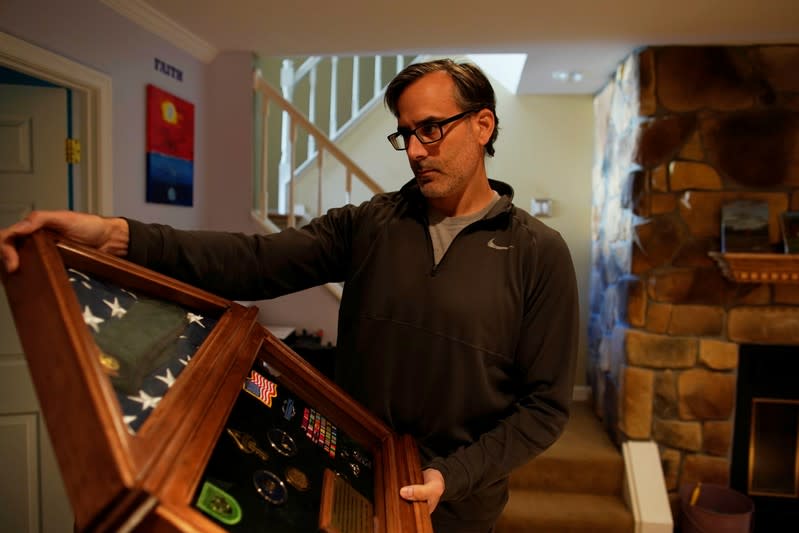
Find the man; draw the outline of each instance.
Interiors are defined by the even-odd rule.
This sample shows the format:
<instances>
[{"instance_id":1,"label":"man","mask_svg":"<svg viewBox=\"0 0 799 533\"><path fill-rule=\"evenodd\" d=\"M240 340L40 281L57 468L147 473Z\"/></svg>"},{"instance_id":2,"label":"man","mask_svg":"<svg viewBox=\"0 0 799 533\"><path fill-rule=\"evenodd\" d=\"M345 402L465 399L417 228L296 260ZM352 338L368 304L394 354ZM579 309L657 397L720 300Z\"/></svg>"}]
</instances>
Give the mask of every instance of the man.
<instances>
[{"instance_id":1,"label":"man","mask_svg":"<svg viewBox=\"0 0 799 533\"><path fill-rule=\"evenodd\" d=\"M494 90L482 72L472 65L440 60L407 66L389 85L384 100L397 119L398 131L388 136L393 148L405 151L415 177L398 192L380 194L360 205L333 209L304 227L266 236L182 231L159 225L67 212L38 212L0 232L0 252L9 271L19 264L12 240L45 225L70 237L232 299L259 300L333 281L345 281L339 316L336 382L399 433L410 433L418 439L424 470L424 484L401 488L402 498L428 502L436 532L490 532L508 499L508 474L551 445L559 436L568 417L577 342L578 314L576 281L571 257L561 236L512 204L512 187L486 177L485 156L494 154L497 125Z\"/></svg>"}]
</instances>

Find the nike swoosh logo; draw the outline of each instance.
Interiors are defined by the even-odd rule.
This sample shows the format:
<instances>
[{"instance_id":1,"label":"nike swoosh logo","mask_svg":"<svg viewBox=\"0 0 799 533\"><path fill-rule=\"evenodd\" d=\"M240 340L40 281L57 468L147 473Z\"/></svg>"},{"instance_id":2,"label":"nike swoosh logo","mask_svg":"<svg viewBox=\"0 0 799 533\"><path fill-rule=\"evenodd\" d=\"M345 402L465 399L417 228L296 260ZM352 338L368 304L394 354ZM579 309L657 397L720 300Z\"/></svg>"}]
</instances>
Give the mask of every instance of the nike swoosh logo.
<instances>
[{"instance_id":1,"label":"nike swoosh logo","mask_svg":"<svg viewBox=\"0 0 799 533\"><path fill-rule=\"evenodd\" d=\"M499 250L508 250L514 247L513 246L513 245L504 246L496 244L494 240L494 238L493 238L487 243L487 247Z\"/></svg>"}]
</instances>

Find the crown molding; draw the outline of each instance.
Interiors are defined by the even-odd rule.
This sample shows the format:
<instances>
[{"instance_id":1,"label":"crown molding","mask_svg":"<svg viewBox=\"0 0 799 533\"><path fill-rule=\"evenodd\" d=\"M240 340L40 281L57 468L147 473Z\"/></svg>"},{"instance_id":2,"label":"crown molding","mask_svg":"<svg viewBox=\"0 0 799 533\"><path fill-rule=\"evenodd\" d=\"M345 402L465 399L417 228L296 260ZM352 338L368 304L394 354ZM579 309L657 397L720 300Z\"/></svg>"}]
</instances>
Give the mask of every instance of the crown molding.
<instances>
[{"instance_id":1,"label":"crown molding","mask_svg":"<svg viewBox=\"0 0 799 533\"><path fill-rule=\"evenodd\" d=\"M190 54L194 57L206 63L210 63L218 54L218 50L212 45L151 6L143 0L101 0L101 2L133 22Z\"/></svg>"}]
</instances>

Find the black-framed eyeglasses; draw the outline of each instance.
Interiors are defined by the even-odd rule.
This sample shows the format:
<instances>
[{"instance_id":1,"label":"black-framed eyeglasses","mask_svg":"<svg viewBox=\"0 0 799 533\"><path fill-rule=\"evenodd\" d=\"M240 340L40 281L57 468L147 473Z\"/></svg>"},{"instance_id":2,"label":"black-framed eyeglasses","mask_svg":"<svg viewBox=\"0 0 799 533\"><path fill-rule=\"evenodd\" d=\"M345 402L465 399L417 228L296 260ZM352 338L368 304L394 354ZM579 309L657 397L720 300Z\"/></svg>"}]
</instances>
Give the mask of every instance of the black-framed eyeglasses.
<instances>
[{"instance_id":1,"label":"black-framed eyeglasses","mask_svg":"<svg viewBox=\"0 0 799 533\"><path fill-rule=\"evenodd\" d=\"M451 123L460 119L471 113L475 112L475 110L468 110L452 116L438 121L433 121L422 124L412 130L401 128L386 137L395 150L402 151L407 149L410 136L413 135L423 144L430 144L438 141L442 139L444 135L442 127L447 124Z\"/></svg>"}]
</instances>

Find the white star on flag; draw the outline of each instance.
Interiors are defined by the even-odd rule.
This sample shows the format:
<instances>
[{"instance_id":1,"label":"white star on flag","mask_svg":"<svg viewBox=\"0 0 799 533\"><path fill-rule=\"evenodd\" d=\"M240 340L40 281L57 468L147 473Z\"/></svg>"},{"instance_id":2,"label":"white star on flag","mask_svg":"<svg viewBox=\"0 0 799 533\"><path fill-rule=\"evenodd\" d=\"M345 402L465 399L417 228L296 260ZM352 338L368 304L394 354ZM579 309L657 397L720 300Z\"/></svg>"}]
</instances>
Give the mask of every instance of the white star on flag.
<instances>
[{"instance_id":1,"label":"white star on flag","mask_svg":"<svg viewBox=\"0 0 799 533\"><path fill-rule=\"evenodd\" d=\"M204 328L206 327L202 324L203 316L199 315L190 312L188 313L187 314L187 318L190 324L192 323L196 323L202 327Z\"/></svg>"},{"instance_id":2,"label":"white star on flag","mask_svg":"<svg viewBox=\"0 0 799 533\"><path fill-rule=\"evenodd\" d=\"M120 305L117 297L114 297L114 301L110 302L106 300L102 300L111 310L111 317L123 318L127 311Z\"/></svg>"},{"instance_id":3,"label":"white star on flag","mask_svg":"<svg viewBox=\"0 0 799 533\"><path fill-rule=\"evenodd\" d=\"M185 360L181 358L179 358L179 362L183 364L186 367L191 359L191 356L189 355L190 356L186 356Z\"/></svg>"},{"instance_id":4,"label":"white star on flag","mask_svg":"<svg viewBox=\"0 0 799 533\"><path fill-rule=\"evenodd\" d=\"M138 299L138 297L133 293L125 289L119 289L123 292L135 299Z\"/></svg>"},{"instance_id":5,"label":"white star on flag","mask_svg":"<svg viewBox=\"0 0 799 533\"><path fill-rule=\"evenodd\" d=\"M129 434L134 435L136 434L136 431L131 427L131 423L135 422L137 418L137 416L123 416L123 421L126 425L126 428Z\"/></svg>"},{"instance_id":6,"label":"white star on flag","mask_svg":"<svg viewBox=\"0 0 799 533\"><path fill-rule=\"evenodd\" d=\"M91 285L87 282L91 279L84 274L76 270L70 268L68 271L73 273L83 278L81 284L86 288L90 290L92 289ZM77 280L77 279L71 276L68 281L73 282Z\"/></svg>"},{"instance_id":7,"label":"white star on flag","mask_svg":"<svg viewBox=\"0 0 799 533\"><path fill-rule=\"evenodd\" d=\"M69 267L68 271L81 277L85 280L90 280L90 278L88 276L81 272L77 270L70 268ZM70 278L73 279L75 278Z\"/></svg>"},{"instance_id":8,"label":"white star on flag","mask_svg":"<svg viewBox=\"0 0 799 533\"><path fill-rule=\"evenodd\" d=\"M149 408L155 408L160 401L162 397L152 397L148 395L144 390L140 390L138 396L128 396L129 399L142 404L141 410L143 411Z\"/></svg>"},{"instance_id":9,"label":"white star on flag","mask_svg":"<svg viewBox=\"0 0 799 533\"><path fill-rule=\"evenodd\" d=\"M155 378L161 381L166 384L168 388L172 386L175 382L175 378L172 373L170 368L166 368L166 374L163 376L156 375Z\"/></svg>"},{"instance_id":10,"label":"white star on flag","mask_svg":"<svg viewBox=\"0 0 799 533\"><path fill-rule=\"evenodd\" d=\"M99 329L98 325L104 322L104 319L94 316L89 307L85 305L83 315L84 322L96 332L99 333Z\"/></svg>"}]
</instances>

